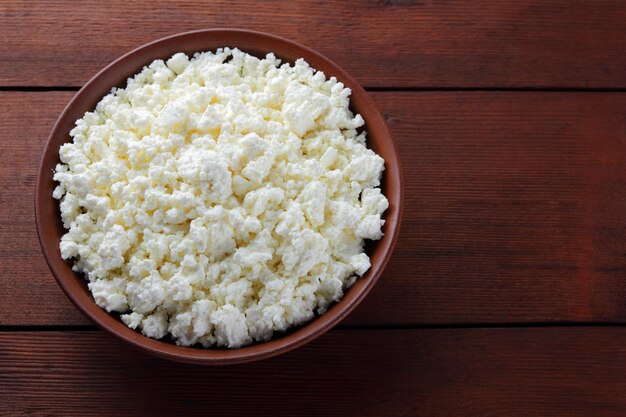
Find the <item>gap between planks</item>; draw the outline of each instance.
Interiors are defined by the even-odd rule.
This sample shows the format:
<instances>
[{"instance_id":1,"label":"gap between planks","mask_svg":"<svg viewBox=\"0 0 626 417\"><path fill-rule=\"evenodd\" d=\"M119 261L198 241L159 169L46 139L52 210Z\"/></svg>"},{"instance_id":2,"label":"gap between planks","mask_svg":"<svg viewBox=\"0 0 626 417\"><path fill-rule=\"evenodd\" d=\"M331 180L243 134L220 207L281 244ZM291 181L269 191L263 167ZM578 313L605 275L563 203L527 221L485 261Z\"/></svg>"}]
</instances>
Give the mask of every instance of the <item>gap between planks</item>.
<instances>
[{"instance_id":1,"label":"gap between planks","mask_svg":"<svg viewBox=\"0 0 626 417\"><path fill-rule=\"evenodd\" d=\"M590 322L574 321L549 321L547 322L522 322L500 323L462 323L438 324L374 325L340 325L331 330L351 331L374 330L427 330L448 329L452 330L457 329L496 329L519 328L552 328L565 327L567 328L578 327L584 328L591 327L621 328L626 327L626 322L606 322L594 321ZM5 332L74 332L97 331L101 330L95 325L0 325L0 333Z\"/></svg>"},{"instance_id":2,"label":"gap between planks","mask_svg":"<svg viewBox=\"0 0 626 417\"><path fill-rule=\"evenodd\" d=\"M391 86L385 87L365 86L364 89L369 92L540 92L551 93L555 92L574 93L626 93L626 88L579 88L557 87L456 87L398 87ZM0 92L75 92L80 90L81 86L0 86Z\"/></svg>"}]
</instances>

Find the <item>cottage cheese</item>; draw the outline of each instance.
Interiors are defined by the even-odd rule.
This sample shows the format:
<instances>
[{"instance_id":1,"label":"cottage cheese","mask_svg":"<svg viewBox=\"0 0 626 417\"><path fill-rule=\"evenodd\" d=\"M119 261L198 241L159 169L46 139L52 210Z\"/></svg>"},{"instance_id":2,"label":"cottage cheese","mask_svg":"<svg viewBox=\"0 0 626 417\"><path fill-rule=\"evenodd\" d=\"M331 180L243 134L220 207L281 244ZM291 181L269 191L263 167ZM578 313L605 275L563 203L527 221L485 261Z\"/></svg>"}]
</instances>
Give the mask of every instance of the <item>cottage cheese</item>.
<instances>
[{"instance_id":1,"label":"cottage cheese","mask_svg":"<svg viewBox=\"0 0 626 417\"><path fill-rule=\"evenodd\" d=\"M180 345L226 346L232 348L270 339L274 333L310 320L316 314L323 314L371 265L363 247L365 239L381 239L382 214L389 205L379 187L385 161L365 146L365 134L356 131L365 121L348 109L350 89L299 60L293 65L283 64L271 53L262 60L235 49L226 48L189 57L180 52L166 61L157 60L129 79L125 89L114 89L78 121L71 132L72 142L62 145L54 178L58 183L53 196L60 200L61 215L66 232L59 245L63 259L74 259L74 270L85 274L97 305L109 312L119 312L124 323L151 338L170 336Z\"/></svg>"}]
</instances>

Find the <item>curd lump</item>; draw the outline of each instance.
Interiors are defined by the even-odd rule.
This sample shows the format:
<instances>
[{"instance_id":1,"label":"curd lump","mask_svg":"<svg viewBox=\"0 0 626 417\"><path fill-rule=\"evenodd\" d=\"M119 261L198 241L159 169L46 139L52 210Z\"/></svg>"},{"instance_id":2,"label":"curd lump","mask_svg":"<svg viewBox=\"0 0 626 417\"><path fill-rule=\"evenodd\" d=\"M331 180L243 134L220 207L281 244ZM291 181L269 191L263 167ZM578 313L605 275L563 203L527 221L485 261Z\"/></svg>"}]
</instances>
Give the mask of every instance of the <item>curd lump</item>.
<instances>
[{"instance_id":1,"label":"curd lump","mask_svg":"<svg viewBox=\"0 0 626 417\"><path fill-rule=\"evenodd\" d=\"M262 60L236 49L225 48L191 57L179 52L166 61L156 60L128 80L125 89L114 89L98 103L94 111L85 113L70 133L72 141L62 146L54 177L59 184L52 195L59 200L62 219L67 232L60 241L61 257L74 260L73 270L84 274L97 305L109 312L119 312L125 324L156 340L169 335L179 345L223 346L233 348L272 338L273 333L303 323L322 313L371 267L363 248L365 239L380 239L388 202L379 187L385 161L366 146L366 135L356 131L365 121L348 109L351 91L333 77L329 79L300 59L294 65L284 64L271 53Z\"/></svg>"}]
</instances>

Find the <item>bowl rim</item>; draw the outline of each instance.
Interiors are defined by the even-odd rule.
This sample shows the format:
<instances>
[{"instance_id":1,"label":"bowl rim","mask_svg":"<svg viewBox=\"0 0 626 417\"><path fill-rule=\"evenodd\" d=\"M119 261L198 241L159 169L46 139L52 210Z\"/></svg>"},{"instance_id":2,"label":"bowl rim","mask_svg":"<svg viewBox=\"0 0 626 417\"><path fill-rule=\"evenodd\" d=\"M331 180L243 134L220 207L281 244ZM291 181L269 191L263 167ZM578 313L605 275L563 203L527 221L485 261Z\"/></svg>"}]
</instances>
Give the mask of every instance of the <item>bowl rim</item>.
<instances>
[{"instance_id":1,"label":"bowl rim","mask_svg":"<svg viewBox=\"0 0 626 417\"><path fill-rule=\"evenodd\" d=\"M56 281L66 295L77 308L99 327L134 347L160 357L180 362L199 364L220 365L250 362L282 354L305 344L327 332L354 310L371 290L380 277L392 254L398 238L403 207L404 185L403 176L396 144L386 122L372 99L355 79L330 59L300 43L278 36L258 31L230 28L196 30L178 33L155 40L140 46L120 56L91 77L67 104L55 122L45 144L39 164L35 189L35 221L39 240L44 257ZM62 133L67 138L67 132L60 131L68 115L94 85L100 83L105 76L132 59L146 55L144 66L154 61L148 57L151 50L172 41L199 36L213 36L248 36L260 39L265 43L273 43L281 47L275 49L291 48L309 61L311 56L333 71L326 76L334 76L352 90L352 97L358 96L363 106L372 109L366 123L368 127L374 123L381 129L385 145L390 147L391 161L385 158L385 175L391 174L392 185L396 190L393 200L386 194L391 206L385 214L385 222L394 222L380 241L386 243L380 262L375 270L370 269L358 282L368 278L358 292L348 299L349 289L343 298L324 314L296 328L294 332L263 342L257 342L238 349L225 349L184 347L149 338L129 328L98 307L92 297L88 301L80 297L71 286L71 280L79 279L86 283L84 277L74 274L65 274L56 267L63 262L58 252L58 240L53 241L46 235L42 207L52 197L44 192L49 175L43 172L48 158L58 158L58 147L54 145L53 139ZM275 54L280 59L281 52L276 49ZM119 82L125 84L128 76Z\"/></svg>"}]
</instances>

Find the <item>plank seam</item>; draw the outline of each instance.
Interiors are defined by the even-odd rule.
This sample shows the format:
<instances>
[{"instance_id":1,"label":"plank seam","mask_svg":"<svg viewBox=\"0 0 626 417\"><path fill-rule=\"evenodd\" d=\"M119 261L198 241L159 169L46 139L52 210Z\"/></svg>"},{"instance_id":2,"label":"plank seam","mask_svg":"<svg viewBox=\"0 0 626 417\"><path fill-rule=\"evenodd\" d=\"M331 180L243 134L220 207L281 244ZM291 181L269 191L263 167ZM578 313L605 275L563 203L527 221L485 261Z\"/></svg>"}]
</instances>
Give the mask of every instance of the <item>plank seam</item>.
<instances>
[{"instance_id":1,"label":"plank seam","mask_svg":"<svg viewBox=\"0 0 626 417\"><path fill-rule=\"evenodd\" d=\"M557 87L453 87L373 87L365 86L365 90L369 92L553 92L576 93L626 93L626 88L579 88ZM54 91L73 92L80 90L81 86L0 86L0 92L50 92Z\"/></svg>"},{"instance_id":2,"label":"plank seam","mask_svg":"<svg viewBox=\"0 0 626 417\"><path fill-rule=\"evenodd\" d=\"M588 322L566 321L550 321L548 322L522 322L500 323L463 323L435 324L379 325L341 325L336 327L337 330L357 331L364 330L403 330L456 329L477 329L522 328L536 328L577 327L626 327L626 322L608 322L596 321ZM94 325L0 325L0 332L28 332L73 331L77 332L88 331L96 331L101 329Z\"/></svg>"}]
</instances>

